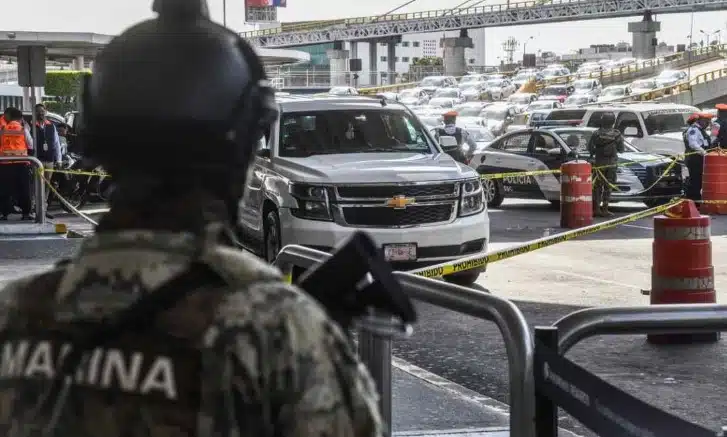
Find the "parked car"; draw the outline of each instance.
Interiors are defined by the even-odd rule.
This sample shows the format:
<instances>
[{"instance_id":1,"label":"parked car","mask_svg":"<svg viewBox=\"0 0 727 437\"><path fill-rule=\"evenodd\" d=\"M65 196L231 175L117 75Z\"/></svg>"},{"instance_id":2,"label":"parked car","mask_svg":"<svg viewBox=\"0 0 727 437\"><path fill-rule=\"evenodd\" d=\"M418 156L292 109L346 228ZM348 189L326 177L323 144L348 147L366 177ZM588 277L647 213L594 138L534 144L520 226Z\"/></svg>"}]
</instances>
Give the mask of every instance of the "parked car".
<instances>
[{"instance_id":1,"label":"parked car","mask_svg":"<svg viewBox=\"0 0 727 437\"><path fill-rule=\"evenodd\" d=\"M508 96L507 102L513 104L517 109L520 112L524 111L532 102L536 101L538 97L536 93L516 93Z\"/></svg>"},{"instance_id":2,"label":"parked car","mask_svg":"<svg viewBox=\"0 0 727 437\"><path fill-rule=\"evenodd\" d=\"M460 84L460 89L463 97L465 101L472 101L484 99L489 97L489 93L486 91L486 87L485 82L470 81L464 84Z\"/></svg>"},{"instance_id":3,"label":"parked car","mask_svg":"<svg viewBox=\"0 0 727 437\"><path fill-rule=\"evenodd\" d=\"M409 106L415 106L428 104L430 97L428 93L424 89L420 88L413 88L409 89L403 90L399 93L399 102L400 102Z\"/></svg>"},{"instance_id":4,"label":"parked car","mask_svg":"<svg viewBox=\"0 0 727 437\"><path fill-rule=\"evenodd\" d=\"M455 105L466 101L461 91L457 88L451 87L453 88L441 88L435 92L428 104L432 106L437 106L445 108L453 107Z\"/></svg>"},{"instance_id":5,"label":"parked car","mask_svg":"<svg viewBox=\"0 0 727 437\"><path fill-rule=\"evenodd\" d=\"M634 81L630 85L632 95L638 95L652 91L659 88L658 84L654 78L649 79L642 79Z\"/></svg>"},{"instance_id":6,"label":"parked car","mask_svg":"<svg viewBox=\"0 0 727 437\"><path fill-rule=\"evenodd\" d=\"M628 96L632 94L631 88L627 85L612 85L614 86L609 86L603 89L599 97L598 98L598 102L607 102L620 99Z\"/></svg>"},{"instance_id":7,"label":"parked car","mask_svg":"<svg viewBox=\"0 0 727 437\"><path fill-rule=\"evenodd\" d=\"M438 89L443 88L454 87L458 84L454 77L446 76L429 76L424 78L423 78L419 85L419 87L426 91L431 97Z\"/></svg>"},{"instance_id":8,"label":"parked car","mask_svg":"<svg viewBox=\"0 0 727 437\"><path fill-rule=\"evenodd\" d=\"M596 79L579 79L572 83L574 90L573 94L581 95L582 94L596 96L600 95L602 88L600 80Z\"/></svg>"},{"instance_id":9,"label":"parked car","mask_svg":"<svg viewBox=\"0 0 727 437\"><path fill-rule=\"evenodd\" d=\"M486 83L485 88L486 92L488 92L493 100L502 100L508 97L516 91L515 87L510 80L506 79L489 79Z\"/></svg>"},{"instance_id":10,"label":"parked car","mask_svg":"<svg viewBox=\"0 0 727 437\"><path fill-rule=\"evenodd\" d=\"M557 100L538 100L533 102L527 107L526 112L529 112L537 110L548 110L561 108L563 105Z\"/></svg>"},{"instance_id":11,"label":"parked car","mask_svg":"<svg viewBox=\"0 0 727 437\"><path fill-rule=\"evenodd\" d=\"M655 78L658 87L662 88L676 85L686 80L688 76L687 72L674 70L665 70Z\"/></svg>"},{"instance_id":12,"label":"parked car","mask_svg":"<svg viewBox=\"0 0 727 437\"><path fill-rule=\"evenodd\" d=\"M551 85L542 89L540 93L539 100L556 100L562 103L566 100L565 99L573 93L573 87L568 85Z\"/></svg>"},{"instance_id":13,"label":"parked car","mask_svg":"<svg viewBox=\"0 0 727 437\"><path fill-rule=\"evenodd\" d=\"M584 94L576 94L568 97L565 101L563 105L565 107L570 107L582 105L597 102L597 97L592 95Z\"/></svg>"}]
</instances>

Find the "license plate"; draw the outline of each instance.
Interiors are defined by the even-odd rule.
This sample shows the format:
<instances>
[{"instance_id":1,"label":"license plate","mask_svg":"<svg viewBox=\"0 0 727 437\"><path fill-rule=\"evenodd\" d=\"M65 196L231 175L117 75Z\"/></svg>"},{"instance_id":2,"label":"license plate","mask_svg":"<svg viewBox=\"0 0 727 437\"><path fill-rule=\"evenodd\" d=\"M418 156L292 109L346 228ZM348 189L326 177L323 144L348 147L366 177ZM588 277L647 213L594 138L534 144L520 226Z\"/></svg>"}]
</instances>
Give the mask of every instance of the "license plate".
<instances>
[{"instance_id":1,"label":"license plate","mask_svg":"<svg viewBox=\"0 0 727 437\"><path fill-rule=\"evenodd\" d=\"M385 259L388 261L415 261L417 258L417 243L406 243L404 244L388 244L383 246Z\"/></svg>"}]
</instances>

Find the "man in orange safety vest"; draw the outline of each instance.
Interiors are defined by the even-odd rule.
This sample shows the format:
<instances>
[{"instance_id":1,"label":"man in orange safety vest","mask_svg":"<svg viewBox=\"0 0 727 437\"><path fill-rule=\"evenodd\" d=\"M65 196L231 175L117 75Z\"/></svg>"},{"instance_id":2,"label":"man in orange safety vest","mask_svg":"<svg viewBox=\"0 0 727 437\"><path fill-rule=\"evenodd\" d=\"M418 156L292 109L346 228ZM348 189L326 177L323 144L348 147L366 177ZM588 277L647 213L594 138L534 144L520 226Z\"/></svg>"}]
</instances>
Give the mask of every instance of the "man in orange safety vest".
<instances>
[{"instance_id":1,"label":"man in orange safety vest","mask_svg":"<svg viewBox=\"0 0 727 437\"><path fill-rule=\"evenodd\" d=\"M31 177L29 163L24 161L15 161L1 160L0 165L0 220L6 220L13 211L13 198L21 210L23 220L32 220L31 211ZM22 123L23 117L22 112L16 108L8 108L4 115L5 124L0 130L0 157L27 157L29 151L32 147L32 139Z\"/></svg>"}]
</instances>

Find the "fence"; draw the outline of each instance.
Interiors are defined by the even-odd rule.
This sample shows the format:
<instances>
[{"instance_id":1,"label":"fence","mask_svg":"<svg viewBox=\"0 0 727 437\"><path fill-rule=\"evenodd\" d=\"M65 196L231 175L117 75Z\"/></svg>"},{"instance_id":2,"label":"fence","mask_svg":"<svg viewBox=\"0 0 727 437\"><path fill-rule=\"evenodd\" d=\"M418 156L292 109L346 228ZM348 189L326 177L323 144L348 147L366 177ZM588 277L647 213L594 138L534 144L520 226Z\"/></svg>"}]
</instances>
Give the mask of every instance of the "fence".
<instances>
[{"instance_id":1,"label":"fence","mask_svg":"<svg viewBox=\"0 0 727 437\"><path fill-rule=\"evenodd\" d=\"M43 165L38 159L32 156L19 156L15 157L5 156L0 156L0 165L3 165L8 162L16 162L21 161L30 163L33 168L33 179L35 199L35 222L39 224L44 224L46 219L45 212L46 203L44 182L43 177Z\"/></svg>"},{"instance_id":2,"label":"fence","mask_svg":"<svg viewBox=\"0 0 727 437\"><path fill-rule=\"evenodd\" d=\"M558 433L558 406L600 435L648 435L656 437L704 437L727 436L727 426L718 434L662 411L614 387L566 359L564 354L581 340L597 335L688 333L727 331L727 305L702 304L631 307L591 308L571 313L549 327L538 327L533 341L525 318L513 303L486 293L397 271L396 276L408 297L447 309L494 322L503 336L507 353L510 390L510 435L521 437L556 437ZM362 325L359 331L359 355L375 379L381 396L380 407L390 435L392 419L391 388L391 337L379 335ZM290 245L283 248L276 259L276 265L289 273L294 266L306 269L329 258L329 254L301 246Z\"/></svg>"},{"instance_id":3,"label":"fence","mask_svg":"<svg viewBox=\"0 0 727 437\"><path fill-rule=\"evenodd\" d=\"M529 328L523 315L513 303L486 293L451 284L396 271L396 276L406 294L415 299L495 323L503 336L507 353L510 390L510 425L511 435L521 437L534 437L534 388L532 367L533 349ZM367 365L380 390L382 415L389 428L387 435L391 435L391 339L371 333L364 327L359 332L359 350L362 361ZM283 248L276 259L276 265L284 270L289 270L293 266L308 268L327 259L329 254L301 246L290 245Z\"/></svg>"}]
</instances>

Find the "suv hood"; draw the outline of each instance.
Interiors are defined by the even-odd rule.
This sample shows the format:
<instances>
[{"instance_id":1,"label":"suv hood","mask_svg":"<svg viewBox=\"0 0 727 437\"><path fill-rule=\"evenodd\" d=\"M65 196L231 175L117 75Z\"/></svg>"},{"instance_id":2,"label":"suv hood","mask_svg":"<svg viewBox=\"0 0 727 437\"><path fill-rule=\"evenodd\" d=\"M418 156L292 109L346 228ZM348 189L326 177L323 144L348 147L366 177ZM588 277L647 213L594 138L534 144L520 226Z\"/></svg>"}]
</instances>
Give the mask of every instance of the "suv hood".
<instances>
[{"instance_id":1,"label":"suv hood","mask_svg":"<svg viewBox=\"0 0 727 437\"><path fill-rule=\"evenodd\" d=\"M650 138L654 138L659 139L665 141L677 141L681 143L683 143L683 133L681 132L670 132L666 133L656 134L650 136Z\"/></svg>"},{"instance_id":2,"label":"suv hood","mask_svg":"<svg viewBox=\"0 0 727 437\"><path fill-rule=\"evenodd\" d=\"M626 152L624 153L619 153L619 161L623 163L630 162L639 163L645 166L649 166L659 164L670 163L672 160L661 155L657 155L649 153L643 152Z\"/></svg>"},{"instance_id":3,"label":"suv hood","mask_svg":"<svg viewBox=\"0 0 727 437\"><path fill-rule=\"evenodd\" d=\"M415 153L352 153L346 154L319 155L302 158L279 158L275 159L279 171L294 181L331 184L352 183L383 183L420 182L438 180L451 180L477 176L476 172L471 168L454 160L446 153L427 155Z\"/></svg>"}]
</instances>

